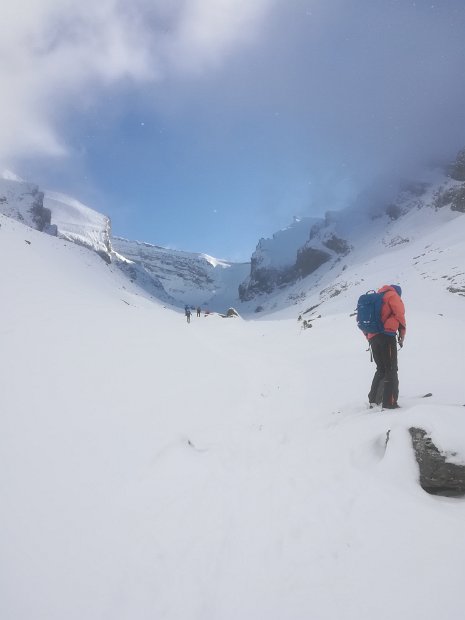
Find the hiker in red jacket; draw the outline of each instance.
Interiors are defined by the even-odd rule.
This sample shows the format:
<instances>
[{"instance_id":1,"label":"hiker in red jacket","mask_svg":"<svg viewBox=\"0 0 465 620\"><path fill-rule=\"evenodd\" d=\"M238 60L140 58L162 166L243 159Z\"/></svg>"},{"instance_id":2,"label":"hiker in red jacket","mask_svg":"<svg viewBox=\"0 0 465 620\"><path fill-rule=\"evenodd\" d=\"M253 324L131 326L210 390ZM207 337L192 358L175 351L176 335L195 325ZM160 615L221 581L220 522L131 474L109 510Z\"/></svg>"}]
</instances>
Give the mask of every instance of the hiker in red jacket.
<instances>
[{"instance_id":1,"label":"hiker in red jacket","mask_svg":"<svg viewBox=\"0 0 465 620\"><path fill-rule=\"evenodd\" d=\"M398 402L399 385L398 378L397 351L396 335L398 335L398 343L402 348L406 331L405 311L403 302L401 298L401 287L397 285L386 285L379 289L377 293L384 293L381 311L381 318L385 332L373 334L367 334L373 357L376 364L376 370L368 397L370 405L382 403L382 407L386 409L394 409L399 407Z\"/></svg>"}]
</instances>

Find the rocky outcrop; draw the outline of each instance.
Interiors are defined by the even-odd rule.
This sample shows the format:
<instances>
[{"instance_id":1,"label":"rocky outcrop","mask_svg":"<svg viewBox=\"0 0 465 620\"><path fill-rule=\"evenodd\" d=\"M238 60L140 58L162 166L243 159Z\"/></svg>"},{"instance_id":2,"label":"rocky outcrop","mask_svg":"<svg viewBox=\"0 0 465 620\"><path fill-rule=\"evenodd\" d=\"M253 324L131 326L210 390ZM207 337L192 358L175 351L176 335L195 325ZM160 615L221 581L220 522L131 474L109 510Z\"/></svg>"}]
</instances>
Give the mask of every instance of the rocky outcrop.
<instances>
[{"instance_id":1,"label":"rocky outcrop","mask_svg":"<svg viewBox=\"0 0 465 620\"><path fill-rule=\"evenodd\" d=\"M386 213L392 222L400 218L403 213L402 209L397 205L395 204L391 204L386 207Z\"/></svg>"},{"instance_id":2,"label":"rocky outcrop","mask_svg":"<svg viewBox=\"0 0 465 620\"><path fill-rule=\"evenodd\" d=\"M327 252L318 249L311 246L307 246L300 249L297 254L296 266L296 274L299 276L304 277L312 273L330 259L331 255Z\"/></svg>"},{"instance_id":3,"label":"rocky outcrop","mask_svg":"<svg viewBox=\"0 0 465 620\"><path fill-rule=\"evenodd\" d=\"M66 196L54 193L45 193L39 190L38 186L15 178L0 178L0 212L30 227L50 235L60 237L94 251L109 264L113 253L111 243L111 224L109 218Z\"/></svg>"},{"instance_id":4,"label":"rocky outcrop","mask_svg":"<svg viewBox=\"0 0 465 620\"><path fill-rule=\"evenodd\" d=\"M451 210L465 213L465 184L439 191L436 196L435 201L435 208L441 208L450 206Z\"/></svg>"},{"instance_id":5,"label":"rocky outcrop","mask_svg":"<svg viewBox=\"0 0 465 620\"><path fill-rule=\"evenodd\" d=\"M458 153L455 161L449 168L449 176L453 179L459 181L465 181L465 148Z\"/></svg>"},{"instance_id":6,"label":"rocky outcrop","mask_svg":"<svg viewBox=\"0 0 465 620\"><path fill-rule=\"evenodd\" d=\"M294 223L292 227L275 234L272 239L261 239L251 259L250 275L239 287L239 296L242 301L249 301L259 294L271 294L275 289L294 283L301 278L307 277L332 258L346 254L352 249L348 242L335 234L333 229L338 216L332 212L327 212L324 219L308 218L304 221Z\"/></svg>"},{"instance_id":7,"label":"rocky outcrop","mask_svg":"<svg viewBox=\"0 0 465 620\"><path fill-rule=\"evenodd\" d=\"M44 193L36 189L33 194L33 203L30 210L32 217L34 223L39 231L44 231L45 228L51 224L51 213L50 209L44 207L43 203L44 199Z\"/></svg>"},{"instance_id":8,"label":"rocky outcrop","mask_svg":"<svg viewBox=\"0 0 465 620\"><path fill-rule=\"evenodd\" d=\"M331 234L327 239L323 241L323 245L330 250L340 255L345 255L349 253L351 248L348 242L344 239L338 237L334 234Z\"/></svg>"},{"instance_id":9,"label":"rocky outcrop","mask_svg":"<svg viewBox=\"0 0 465 620\"><path fill-rule=\"evenodd\" d=\"M249 277L245 282L240 284L238 288L239 297L241 301L249 301L259 294L270 294L279 285L287 270L280 272L279 270L272 268L261 268L254 265L256 263L256 259L252 258L251 263L251 272Z\"/></svg>"},{"instance_id":10,"label":"rocky outcrop","mask_svg":"<svg viewBox=\"0 0 465 620\"><path fill-rule=\"evenodd\" d=\"M440 452L433 442L431 438L425 430L421 428L411 427L409 430L411 436L416 459L420 470L420 484L425 491L431 494L453 497L461 497L465 495L465 465L460 465L447 460L447 456L456 456L455 454L449 455Z\"/></svg>"},{"instance_id":11,"label":"rocky outcrop","mask_svg":"<svg viewBox=\"0 0 465 620\"><path fill-rule=\"evenodd\" d=\"M0 212L39 231L44 231L51 222L51 212L49 208L44 207L44 194L36 185L11 179L0 179Z\"/></svg>"},{"instance_id":12,"label":"rocky outcrop","mask_svg":"<svg viewBox=\"0 0 465 620\"><path fill-rule=\"evenodd\" d=\"M324 221L317 218L295 218L293 223L288 227L275 233L271 238L261 238L251 258L249 277L239 285L239 296L242 301L248 301L261 294L270 294L277 288L292 283L309 272L306 264L305 255L301 257L299 262L298 253L309 241L310 233L314 225Z\"/></svg>"},{"instance_id":13,"label":"rocky outcrop","mask_svg":"<svg viewBox=\"0 0 465 620\"><path fill-rule=\"evenodd\" d=\"M256 259L252 258L251 265L251 273L248 279L239 286L239 296L242 301L249 301L259 294L270 294L278 287L285 286L311 274L331 258L331 254L320 249L315 248L311 246L305 246L298 249L295 264L291 266L279 269L270 267L256 267Z\"/></svg>"}]
</instances>

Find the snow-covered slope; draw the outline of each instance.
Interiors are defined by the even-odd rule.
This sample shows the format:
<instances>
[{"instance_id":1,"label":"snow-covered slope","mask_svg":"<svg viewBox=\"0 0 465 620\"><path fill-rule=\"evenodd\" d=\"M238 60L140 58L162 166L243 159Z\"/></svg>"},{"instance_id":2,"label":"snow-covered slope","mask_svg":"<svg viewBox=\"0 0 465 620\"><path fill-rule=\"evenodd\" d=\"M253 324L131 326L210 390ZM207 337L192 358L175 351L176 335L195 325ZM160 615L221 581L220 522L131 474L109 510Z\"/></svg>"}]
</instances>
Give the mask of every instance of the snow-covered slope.
<instances>
[{"instance_id":1,"label":"snow-covered slope","mask_svg":"<svg viewBox=\"0 0 465 620\"><path fill-rule=\"evenodd\" d=\"M309 296L314 299L316 286L320 290L328 285L329 295L336 290L336 279L340 278L336 295L346 289L349 274L344 271L352 266L357 268L360 262L368 261L380 254L388 256L400 246L407 245L407 255L421 238L433 234L441 246L441 226L451 220L460 219L465 211L465 182L441 171L431 171L426 180L406 185L392 202L351 207L339 212L328 212L324 218L313 223L309 230L308 239L302 246L288 245L288 256L294 255L294 262L273 265L272 255L282 255L282 249L275 239L267 240L266 247L262 240L252 258L251 273L240 288L241 299L245 302L243 310L257 308L264 312L294 304L301 305ZM444 281L455 282L461 292L460 276L448 273L445 265Z\"/></svg>"},{"instance_id":2,"label":"snow-covered slope","mask_svg":"<svg viewBox=\"0 0 465 620\"><path fill-rule=\"evenodd\" d=\"M136 281L147 292L165 303L171 303L179 305L200 305L205 309L222 312L239 304L238 291L239 284L246 278L250 264L231 263L205 255L172 250L145 243L112 237L110 219L73 198L56 192L41 192L37 186L24 181L7 170L0 180L0 212L33 228L53 234L96 252L108 263L113 261L131 281Z\"/></svg>"},{"instance_id":3,"label":"snow-covered slope","mask_svg":"<svg viewBox=\"0 0 465 620\"><path fill-rule=\"evenodd\" d=\"M199 305L206 309L222 312L239 304L238 291L239 284L243 281L249 270L249 263L233 263L213 258L205 254L199 254L173 250L149 244L116 237L111 241L115 250L143 268L150 275L159 279L167 293L174 299L182 304Z\"/></svg>"},{"instance_id":4,"label":"snow-covered slope","mask_svg":"<svg viewBox=\"0 0 465 620\"><path fill-rule=\"evenodd\" d=\"M406 618L461 620L463 616L464 500L430 496L422 490L408 430L412 426L425 428L456 463L465 461L463 354L465 349L464 304L463 283L465 216L446 207L415 209L327 270L274 293L275 313L258 322L203 316L187 325L183 315L150 299L113 264L106 265L97 255L63 239L46 236L0 214L0 262L10 268L0 270L2 348L0 410L0 617L11 619L83 620L162 618L169 620L284 620L388 620ZM392 281L402 283L407 311L408 335L399 357L402 410L372 413L364 404L373 371L364 341L351 316L359 292ZM318 302L313 329L301 330L295 316ZM290 307L288 296L300 292L306 297ZM431 391L431 399L417 397Z\"/></svg>"},{"instance_id":5,"label":"snow-covered slope","mask_svg":"<svg viewBox=\"0 0 465 620\"><path fill-rule=\"evenodd\" d=\"M339 212L328 211L324 219L305 218L278 232L270 239L261 239L249 263L235 264L213 258L206 255L167 249L146 243L111 237L110 219L72 198L52 192L43 193L34 185L26 183L11 173L4 173L0 183L0 211L30 226L72 241L95 251L108 262L114 261L131 281L136 281L149 293L165 303L200 305L206 309L223 312L230 306L239 307L243 314L259 311L265 312L305 300L321 281L331 281L345 269L359 260L360 251L366 249L369 257L385 248L411 242L407 234L410 225L417 237L434 229L436 221L430 214L437 211L460 213L465 212L465 150L446 171L429 171L423 179L405 186L394 201L353 207Z\"/></svg>"},{"instance_id":6,"label":"snow-covered slope","mask_svg":"<svg viewBox=\"0 0 465 620\"><path fill-rule=\"evenodd\" d=\"M95 251L109 262L111 254L111 230L109 218L86 206L75 199L65 195L54 192L46 192L40 191L38 186L24 181L9 171L4 171L0 180L0 212L35 229L66 239Z\"/></svg>"}]
</instances>

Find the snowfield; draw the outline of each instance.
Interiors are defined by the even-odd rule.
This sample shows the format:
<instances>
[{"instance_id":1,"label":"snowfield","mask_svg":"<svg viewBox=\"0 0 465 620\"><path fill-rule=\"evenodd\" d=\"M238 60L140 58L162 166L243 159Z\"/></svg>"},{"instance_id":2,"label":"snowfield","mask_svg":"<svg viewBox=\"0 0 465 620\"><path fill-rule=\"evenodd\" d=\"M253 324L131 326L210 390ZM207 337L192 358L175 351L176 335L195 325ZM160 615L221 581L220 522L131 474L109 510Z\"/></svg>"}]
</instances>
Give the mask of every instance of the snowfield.
<instances>
[{"instance_id":1,"label":"snowfield","mask_svg":"<svg viewBox=\"0 0 465 620\"><path fill-rule=\"evenodd\" d=\"M275 311L256 320L224 319L217 315L194 317L188 326L182 313L153 299L96 254L63 239L44 235L0 214L1 307L0 406L0 617L6 620L391 620L395 618L463 620L465 610L462 593L465 576L465 500L432 496L422 490L408 429L418 424L430 432L440 449L455 453L455 462L465 462L464 295L448 290L452 278L459 289L465 262L465 216L447 211L427 212L393 224L391 233L410 236L410 242L391 245L378 239L347 258L346 269L313 274L290 290L300 302L289 306L289 289L274 296ZM401 283L407 314L407 339L399 355L400 411L382 412L367 409L366 397L374 370L352 314L359 294L382 284ZM303 316L314 318L312 329L302 330L296 316L317 303L322 305ZM419 217L432 220L415 237Z\"/></svg>"}]
</instances>

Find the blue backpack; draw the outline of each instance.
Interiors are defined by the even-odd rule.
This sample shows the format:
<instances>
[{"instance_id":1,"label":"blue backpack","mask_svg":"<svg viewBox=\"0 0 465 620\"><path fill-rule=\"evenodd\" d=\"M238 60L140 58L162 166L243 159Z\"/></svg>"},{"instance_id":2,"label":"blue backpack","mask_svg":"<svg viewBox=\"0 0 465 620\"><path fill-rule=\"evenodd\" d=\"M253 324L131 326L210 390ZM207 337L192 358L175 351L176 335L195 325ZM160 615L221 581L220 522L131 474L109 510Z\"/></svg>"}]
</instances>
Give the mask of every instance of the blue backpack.
<instances>
[{"instance_id":1,"label":"blue backpack","mask_svg":"<svg viewBox=\"0 0 465 620\"><path fill-rule=\"evenodd\" d=\"M366 334L370 333L375 334L384 332L384 326L381 317L381 311L384 293L378 293L373 290L360 296L358 300L356 312L357 324L360 329Z\"/></svg>"}]
</instances>

